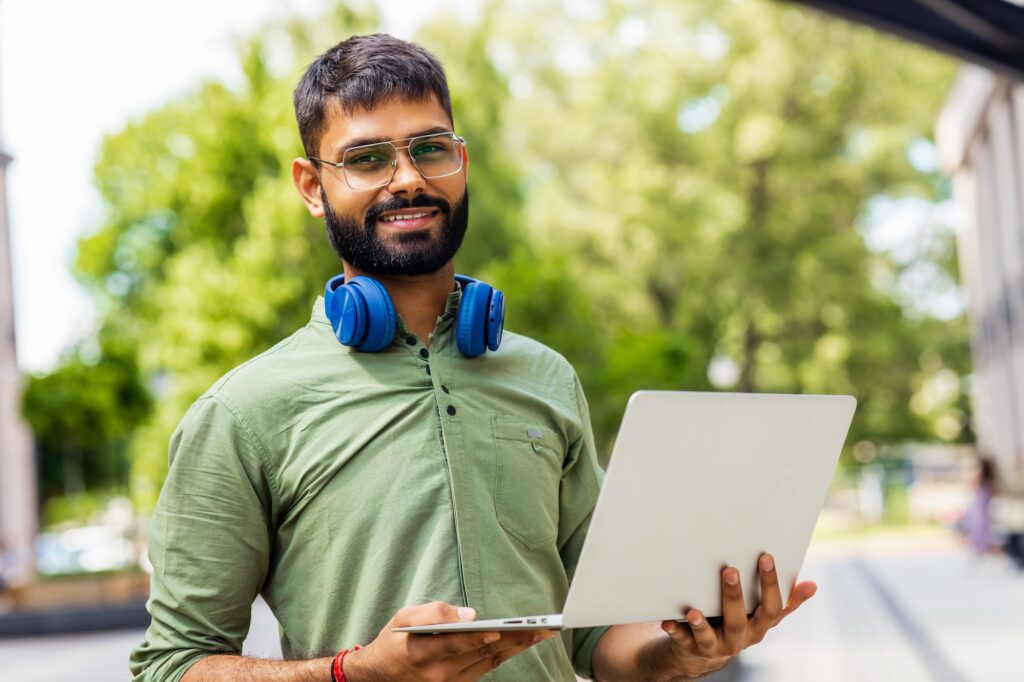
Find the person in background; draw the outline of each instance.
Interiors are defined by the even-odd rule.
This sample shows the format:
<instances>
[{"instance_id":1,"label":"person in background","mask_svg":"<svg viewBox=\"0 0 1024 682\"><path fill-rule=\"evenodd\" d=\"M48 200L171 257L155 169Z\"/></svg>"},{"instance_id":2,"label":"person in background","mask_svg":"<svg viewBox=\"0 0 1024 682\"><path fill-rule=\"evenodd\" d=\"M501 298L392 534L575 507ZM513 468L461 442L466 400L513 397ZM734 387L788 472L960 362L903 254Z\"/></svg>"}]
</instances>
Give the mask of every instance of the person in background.
<instances>
[{"instance_id":1,"label":"person in background","mask_svg":"<svg viewBox=\"0 0 1024 682\"><path fill-rule=\"evenodd\" d=\"M0 541L0 608L4 607L4 596L7 590L7 552L4 544Z\"/></svg>"},{"instance_id":2,"label":"person in background","mask_svg":"<svg viewBox=\"0 0 1024 682\"><path fill-rule=\"evenodd\" d=\"M960 522L960 528L968 544L977 556L996 555L1000 554L1000 546L993 529L992 516L992 502L996 493L996 473L995 462L991 457L983 455L978 460L978 469L973 481L973 496Z\"/></svg>"}]
</instances>

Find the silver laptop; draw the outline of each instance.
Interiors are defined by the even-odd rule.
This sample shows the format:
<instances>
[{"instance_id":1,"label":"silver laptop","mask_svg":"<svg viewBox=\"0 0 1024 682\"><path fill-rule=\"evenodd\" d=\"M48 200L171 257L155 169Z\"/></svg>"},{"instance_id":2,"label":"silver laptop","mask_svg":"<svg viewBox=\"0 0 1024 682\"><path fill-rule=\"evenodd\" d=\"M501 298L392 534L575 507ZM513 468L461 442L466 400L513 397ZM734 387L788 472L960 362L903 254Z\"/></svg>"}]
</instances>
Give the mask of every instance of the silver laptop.
<instances>
[{"instance_id":1,"label":"silver laptop","mask_svg":"<svg viewBox=\"0 0 1024 682\"><path fill-rule=\"evenodd\" d=\"M795 584L857 403L852 396L795 395L638 391L629 400L578 564L561 614L544 614L475 621L394 628L404 632L431 633L532 629L560 629L679 619L687 607L697 608L710 618L721 615L720 569L727 565L739 567L747 610L751 614L760 600L756 563L762 551L773 553L785 599Z\"/></svg>"}]
</instances>

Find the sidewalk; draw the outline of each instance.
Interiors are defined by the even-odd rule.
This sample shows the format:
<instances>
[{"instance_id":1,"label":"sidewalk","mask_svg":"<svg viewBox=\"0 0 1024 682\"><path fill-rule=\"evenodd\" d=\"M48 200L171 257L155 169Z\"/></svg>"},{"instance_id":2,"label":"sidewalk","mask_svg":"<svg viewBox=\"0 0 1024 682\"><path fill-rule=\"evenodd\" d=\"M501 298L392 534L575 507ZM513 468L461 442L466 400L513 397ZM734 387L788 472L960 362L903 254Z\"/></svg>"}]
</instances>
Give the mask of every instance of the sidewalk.
<instances>
[{"instance_id":1,"label":"sidewalk","mask_svg":"<svg viewBox=\"0 0 1024 682\"><path fill-rule=\"evenodd\" d=\"M1024 680L1024 575L999 558L977 559L950 538L934 537L920 539L898 537L855 542L813 544L802 577L818 581L819 593L758 646L740 656L739 665L722 679L797 682L923 681L952 682L1007 682Z\"/></svg>"}]
</instances>

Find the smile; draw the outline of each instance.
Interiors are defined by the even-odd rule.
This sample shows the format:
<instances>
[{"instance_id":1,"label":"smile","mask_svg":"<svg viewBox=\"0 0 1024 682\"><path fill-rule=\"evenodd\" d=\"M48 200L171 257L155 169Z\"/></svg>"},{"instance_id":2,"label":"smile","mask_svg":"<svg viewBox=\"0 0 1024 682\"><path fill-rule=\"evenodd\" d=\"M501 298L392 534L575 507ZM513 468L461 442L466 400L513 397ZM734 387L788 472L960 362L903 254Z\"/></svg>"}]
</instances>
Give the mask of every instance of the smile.
<instances>
[{"instance_id":1,"label":"smile","mask_svg":"<svg viewBox=\"0 0 1024 682\"><path fill-rule=\"evenodd\" d=\"M379 223L387 225L390 229L407 230L416 230L425 229L433 223L440 211L432 209L406 209L394 212L388 212L378 217Z\"/></svg>"},{"instance_id":2,"label":"smile","mask_svg":"<svg viewBox=\"0 0 1024 682\"><path fill-rule=\"evenodd\" d=\"M431 217L434 213L434 211L430 211L424 212L391 215L379 218L382 222L409 221L427 217Z\"/></svg>"}]
</instances>

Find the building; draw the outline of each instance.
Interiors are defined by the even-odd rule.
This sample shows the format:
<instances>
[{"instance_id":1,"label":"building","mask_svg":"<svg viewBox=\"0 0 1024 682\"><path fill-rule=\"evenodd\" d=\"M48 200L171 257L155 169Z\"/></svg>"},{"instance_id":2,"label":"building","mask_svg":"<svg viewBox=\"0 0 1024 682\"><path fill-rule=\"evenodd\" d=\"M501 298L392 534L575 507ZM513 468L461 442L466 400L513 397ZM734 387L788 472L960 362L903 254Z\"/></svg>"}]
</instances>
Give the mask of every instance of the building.
<instances>
[{"instance_id":1,"label":"building","mask_svg":"<svg viewBox=\"0 0 1024 682\"><path fill-rule=\"evenodd\" d=\"M995 457L1000 471L1014 480L1024 475L1024 82L975 66L963 67L940 115L936 132L944 171L953 178L954 198L963 210L967 222L957 238L961 276L968 293L973 363L973 384L970 389L980 449Z\"/></svg>"},{"instance_id":2,"label":"building","mask_svg":"<svg viewBox=\"0 0 1024 682\"><path fill-rule=\"evenodd\" d=\"M964 59L968 63L960 73L937 123L936 136L944 171L953 178L955 200L962 208L968 223L957 240L962 280L967 291L973 365L971 397L979 448L995 458L1002 476L1012 486L1024 490L1024 0L797 0L803 4L843 16Z\"/></svg>"},{"instance_id":3,"label":"building","mask_svg":"<svg viewBox=\"0 0 1024 682\"><path fill-rule=\"evenodd\" d=\"M32 566L32 544L37 530L38 516L36 472L32 441L29 430L21 418L20 401L23 380L17 364L11 249L6 187L6 170L12 159L5 151L3 138L0 134L0 548L10 557L17 568L7 579L16 581L21 577L27 578Z\"/></svg>"}]
</instances>

